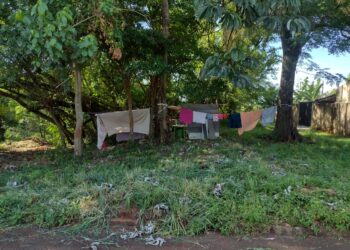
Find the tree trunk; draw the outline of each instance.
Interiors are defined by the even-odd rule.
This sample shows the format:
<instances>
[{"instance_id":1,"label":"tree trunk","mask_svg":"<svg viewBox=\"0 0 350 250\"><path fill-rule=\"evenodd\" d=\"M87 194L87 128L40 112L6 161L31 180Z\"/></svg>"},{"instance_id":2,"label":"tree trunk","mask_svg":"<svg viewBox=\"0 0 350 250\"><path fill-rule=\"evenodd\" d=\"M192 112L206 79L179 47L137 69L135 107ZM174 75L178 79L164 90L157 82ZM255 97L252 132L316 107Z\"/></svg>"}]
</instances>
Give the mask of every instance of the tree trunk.
<instances>
[{"instance_id":1,"label":"tree trunk","mask_svg":"<svg viewBox=\"0 0 350 250\"><path fill-rule=\"evenodd\" d=\"M56 126L59 132L61 141L61 146L64 148L66 148L67 144L66 146L66 136L64 132L64 128L63 126L60 122L53 110L54 109L50 109L50 114L55 123Z\"/></svg>"},{"instance_id":2,"label":"tree trunk","mask_svg":"<svg viewBox=\"0 0 350 250\"><path fill-rule=\"evenodd\" d=\"M3 127L3 120L1 116L0 117L0 141L4 141L5 137L5 133L6 131Z\"/></svg>"},{"instance_id":3,"label":"tree trunk","mask_svg":"<svg viewBox=\"0 0 350 250\"><path fill-rule=\"evenodd\" d=\"M124 85L125 91L127 95L128 108L129 116L129 124L130 130L129 137L129 141L134 141L134 124L133 115L132 108L133 110L132 100L131 85L131 81L130 76L125 76L124 81Z\"/></svg>"},{"instance_id":4,"label":"tree trunk","mask_svg":"<svg viewBox=\"0 0 350 250\"><path fill-rule=\"evenodd\" d=\"M82 100L82 87L81 70L78 65L74 64L73 66L75 74L75 98L74 100L75 104L76 124L74 136L74 152L75 156L81 156L82 154L82 139L83 121Z\"/></svg>"},{"instance_id":5,"label":"tree trunk","mask_svg":"<svg viewBox=\"0 0 350 250\"><path fill-rule=\"evenodd\" d=\"M150 105L150 113L151 117L150 126L150 138L154 139L159 138L159 128L158 109L158 104L157 106L158 100L158 96L157 94L159 90L159 76L151 76L150 79L149 95Z\"/></svg>"},{"instance_id":6,"label":"tree trunk","mask_svg":"<svg viewBox=\"0 0 350 250\"><path fill-rule=\"evenodd\" d=\"M161 103L160 107L159 107L161 111L160 132L160 137L161 143L164 143L168 141L168 137L167 114L167 105L166 94L167 84L169 77L167 70L162 74L160 82L160 98L159 98ZM168 38L170 34L169 27L170 25L169 6L168 0L162 0L162 31L164 38ZM167 47L166 43L164 47L163 60L165 65L169 64L168 63L168 54Z\"/></svg>"},{"instance_id":7,"label":"tree trunk","mask_svg":"<svg viewBox=\"0 0 350 250\"><path fill-rule=\"evenodd\" d=\"M282 46L283 52L283 57L281 78L279 96L279 101L277 117L275 128L275 132L279 140L284 141L292 141L298 138L298 134L297 130L293 123L293 109L292 111L295 75L297 64L302 50L303 44L296 42L296 39L293 39L289 31L285 30L281 35Z\"/></svg>"}]
</instances>

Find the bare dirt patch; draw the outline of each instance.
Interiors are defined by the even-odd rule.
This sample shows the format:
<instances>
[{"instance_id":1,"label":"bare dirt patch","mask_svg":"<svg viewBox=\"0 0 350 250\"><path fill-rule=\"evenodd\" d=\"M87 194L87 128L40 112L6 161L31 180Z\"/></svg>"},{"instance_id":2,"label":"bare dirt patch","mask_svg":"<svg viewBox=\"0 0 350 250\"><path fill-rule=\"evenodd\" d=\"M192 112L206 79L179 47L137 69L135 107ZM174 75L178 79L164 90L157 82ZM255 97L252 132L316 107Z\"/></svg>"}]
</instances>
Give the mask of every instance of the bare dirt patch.
<instances>
[{"instance_id":1,"label":"bare dirt patch","mask_svg":"<svg viewBox=\"0 0 350 250\"><path fill-rule=\"evenodd\" d=\"M45 163L43 158L42 158L40 153L42 153L52 148L48 145L46 143L31 139L25 139L27 140L6 143L1 145L0 152L0 169L4 168L5 169L14 170L19 167L30 162Z\"/></svg>"},{"instance_id":2,"label":"bare dirt patch","mask_svg":"<svg viewBox=\"0 0 350 250\"><path fill-rule=\"evenodd\" d=\"M97 249L128 249L132 250L149 249L156 249L160 248L166 250L171 250L175 249L182 250L192 250L215 249L230 250L234 249L251 250L284 249L303 250L310 249L343 250L350 249L350 238L340 239L333 237L318 237L310 236L305 238L296 236L289 236L267 235L249 238L248 237L242 238L226 236L210 232L201 236L188 238L178 238L166 239L166 243L162 247L146 246L143 241L133 240L124 241L120 239L118 242L119 247L107 246L100 245ZM90 242L84 241L83 237L69 237L53 231L45 231L28 227L26 228L21 228L4 231L0 231L0 250L31 249L71 250L80 249L90 249Z\"/></svg>"}]
</instances>

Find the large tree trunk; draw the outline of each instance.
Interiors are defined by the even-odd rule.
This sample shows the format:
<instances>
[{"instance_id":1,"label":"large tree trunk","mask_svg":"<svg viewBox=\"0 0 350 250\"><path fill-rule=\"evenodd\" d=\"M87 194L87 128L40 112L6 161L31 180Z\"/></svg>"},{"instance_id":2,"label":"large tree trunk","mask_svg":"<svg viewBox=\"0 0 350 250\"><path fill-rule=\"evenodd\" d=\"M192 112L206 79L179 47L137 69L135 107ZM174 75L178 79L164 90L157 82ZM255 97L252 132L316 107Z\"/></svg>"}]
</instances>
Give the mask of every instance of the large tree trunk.
<instances>
[{"instance_id":1,"label":"large tree trunk","mask_svg":"<svg viewBox=\"0 0 350 250\"><path fill-rule=\"evenodd\" d=\"M74 64L73 66L75 74L75 100L74 98L75 105L76 125L75 129L74 138L74 152L75 156L81 156L82 154L82 139L83 121L82 100L82 85L81 70L78 65Z\"/></svg>"},{"instance_id":2,"label":"large tree trunk","mask_svg":"<svg viewBox=\"0 0 350 250\"><path fill-rule=\"evenodd\" d=\"M161 143L164 143L168 141L168 137L167 114L167 105L166 94L167 84L169 77L168 73L166 72L167 70L162 74L160 81L160 107L161 111L160 132L160 137ZM164 38L168 38L170 34L169 27L170 25L169 6L168 0L162 0L162 31ZM169 64L168 63L168 56L167 45L164 46L163 60L165 65Z\"/></svg>"},{"instance_id":3,"label":"large tree trunk","mask_svg":"<svg viewBox=\"0 0 350 250\"><path fill-rule=\"evenodd\" d=\"M278 108L277 119L275 127L275 132L279 140L284 141L291 141L296 139L298 135L297 129L293 125L293 109L292 111L295 76L296 69L299 58L302 50L303 44L297 42L291 35L289 31L285 30L281 35L283 54L282 70L280 86L279 97L279 103Z\"/></svg>"},{"instance_id":4,"label":"large tree trunk","mask_svg":"<svg viewBox=\"0 0 350 250\"><path fill-rule=\"evenodd\" d=\"M129 141L134 141L134 124L133 115L132 108L133 110L132 100L131 85L131 81L130 76L125 76L124 81L124 86L127 97L128 106L129 118L129 124L130 130L129 137Z\"/></svg>"}]
</instances>

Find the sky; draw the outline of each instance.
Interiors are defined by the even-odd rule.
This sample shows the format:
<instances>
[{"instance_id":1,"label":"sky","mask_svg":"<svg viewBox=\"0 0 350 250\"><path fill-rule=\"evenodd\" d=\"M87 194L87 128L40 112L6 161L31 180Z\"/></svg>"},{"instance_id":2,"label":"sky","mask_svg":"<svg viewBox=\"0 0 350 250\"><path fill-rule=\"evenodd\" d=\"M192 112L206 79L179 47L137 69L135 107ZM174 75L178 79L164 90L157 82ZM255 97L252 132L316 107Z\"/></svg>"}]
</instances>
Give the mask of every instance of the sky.
<instances>
[{"instance_id":1,"label":"sky","mask_svg":"<svg viewBox=\"0 0 350 250\"><path fill-rule=\"evenodd\" d=\"M339 73L346 77L350 75L350 53L339 55L340 56L328 54L328 50L324 48L313 49L310 53L312 57L312 61L318 64L322 68L327 68L329 72L334 74ZM297 69L296 77L295 81L295 85L307 77L312 81L314 78L314 72L309 72L305 69L299 66ZM325 82L324 91L325 93L337 87L336 86L332 86L326 83ZM281 65L280 65L276 80L273 80L273 82L279 85L280 78L281 74ZM342 85L345 81L341 83Z\"/></svg>"}]
</instances>

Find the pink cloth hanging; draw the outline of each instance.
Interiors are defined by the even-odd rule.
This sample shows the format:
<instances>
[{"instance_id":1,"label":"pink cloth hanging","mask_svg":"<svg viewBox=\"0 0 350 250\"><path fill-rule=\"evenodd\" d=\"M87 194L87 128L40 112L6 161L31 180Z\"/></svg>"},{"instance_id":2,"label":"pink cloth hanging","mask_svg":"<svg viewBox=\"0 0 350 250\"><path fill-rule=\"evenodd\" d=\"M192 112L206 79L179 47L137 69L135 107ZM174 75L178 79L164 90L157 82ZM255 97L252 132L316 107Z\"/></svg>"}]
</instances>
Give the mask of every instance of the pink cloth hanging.
<instances>
[{"instance_id":1,"label":"pink cloth hanging","mask_svg":"<svg viewBox=\"0 0 350 250\"><path fill-rule=\"evenodd\" d=\"M228 114L217 114L219 120L223 120L228 118Z\"/></svg>"},{"instance_id":2,"label":"pink cloth hanging","mask_svg":"<svg viewBox=\"0 0 350 250\"><path fill-rule=\"evenodd\" d=\"M183 108L181 108L180 113L180 122L184 124L188 125L193 123L193 111L189 109Z\"/></svg>"}]
</instances>

